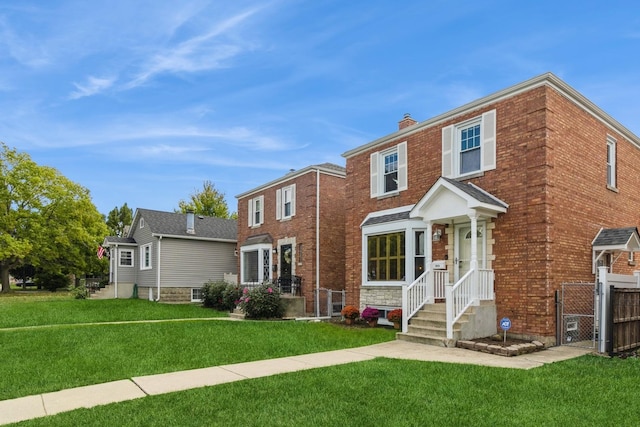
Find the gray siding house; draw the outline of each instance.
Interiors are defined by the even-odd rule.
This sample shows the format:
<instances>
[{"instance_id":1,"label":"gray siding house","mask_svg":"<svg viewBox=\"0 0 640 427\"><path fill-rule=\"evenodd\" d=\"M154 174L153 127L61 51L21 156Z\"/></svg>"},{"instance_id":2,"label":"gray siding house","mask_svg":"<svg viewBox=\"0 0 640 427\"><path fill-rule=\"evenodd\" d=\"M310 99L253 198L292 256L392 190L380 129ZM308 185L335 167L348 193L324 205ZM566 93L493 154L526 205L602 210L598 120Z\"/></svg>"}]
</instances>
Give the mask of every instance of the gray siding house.
<instances>
[{"instance_id":1,"label":"gray siding house","mask_svg":"<svg viewBox=\"0 0 640 427\"><path fill-rule=\"evenodd\" d=\"M98 297L111 298L128 298L136 295L140 298L166 302L196 302L201 300L201 286L208 281L222 281L226 275L237 275L237 220L201 216L190 213L184 214L142 209L136 209L130 229L125 237L108 236L104 240L103 245L110 253L109 284Z\"/></svg>"}]
</instances>

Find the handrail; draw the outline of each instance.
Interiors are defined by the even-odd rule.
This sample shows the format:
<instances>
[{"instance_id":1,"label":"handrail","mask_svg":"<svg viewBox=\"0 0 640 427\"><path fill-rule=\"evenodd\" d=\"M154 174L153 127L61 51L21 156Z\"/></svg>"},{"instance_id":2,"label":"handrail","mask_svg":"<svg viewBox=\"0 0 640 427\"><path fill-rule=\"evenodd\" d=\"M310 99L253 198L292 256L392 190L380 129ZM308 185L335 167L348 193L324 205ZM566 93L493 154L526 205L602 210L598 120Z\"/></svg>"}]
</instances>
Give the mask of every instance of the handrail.
<instances>
[{"instance_id":1,"label":"handrail","mask_svg":"<svg viewBox=\"0 0 640 427\"><path fill-rule=\"evenodd\" d=\"M472 304L475 300L474 295L473 283L475 282L476 274L477 270L472 269L467 272L457 283L446 287L446 327L447 339L453 339L453 325Z\"/></svg>"},{"instance_id":2,"label":"handrail","mask_svg":"<svg viewBox=\"0 0 640 427\"><path fill-rule=\"evenodd\" d=\"M430 279L432 270L428 269L414 281L414 282L407 286L402 286L402 310L403 314L402 319L402 332L406 333L408 329L408 320L415 315L428 299L433 298L433 292L429 292L430 290L429 282L434 283Z\"/></svg>"},{"instance_id":3,"label":"handrail","mask_svg":"<svg viewBox=\"0 0 640 427\"><path fill-rule=\"evenodd\" d=\"M435 302L435 299L441 299L445 297L445 286L448 282L449 274L447 270L434 270L428 269L411 284L402 288L402 308L403 312L402 321L402 332L407 332L408 328L408 321L426 304L431 304Z\"/></svg>"}]
</instances>

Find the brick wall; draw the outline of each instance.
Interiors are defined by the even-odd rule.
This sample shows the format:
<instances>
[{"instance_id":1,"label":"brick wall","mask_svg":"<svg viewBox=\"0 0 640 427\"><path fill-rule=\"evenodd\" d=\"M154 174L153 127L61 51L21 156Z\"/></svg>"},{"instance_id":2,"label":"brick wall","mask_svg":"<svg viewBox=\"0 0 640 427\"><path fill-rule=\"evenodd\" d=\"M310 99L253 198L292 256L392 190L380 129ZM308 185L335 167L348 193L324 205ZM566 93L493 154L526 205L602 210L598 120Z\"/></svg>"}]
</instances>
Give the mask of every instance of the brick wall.
<instances>
[{"instance_id":1,"label":"brick wall","mask_svg":"<svg viewBox=\"0 0 640 427\"><path fill-rule=\"evenodd\" d=\"M240 245L250 236L268 233L273 239L273 247L277 249L279 240L285 239L289 242L295 241L293 248L294 253L293 268L294 274L303 277L302 296L306 296L306 309L309 314L314 312L314 294L316 286L316 201L317 175L315 169L290 179L285 177L272 187L253 193L238 200L238 244ZM320 216L320 287L333 289L344 289L344 192L345 178L321 172L320 177ZM276 190L296 183L296 214L289 220L284 221L276 220ZM260 227L248 228L248 200L264 195L264 222ZM273 263L277 266L279 259L279 254L273 254ZM278 270L272 272L275 279ZM240 256L237 267L240 268Z\"/></svg>"},{"instance_id":2,"label":"brick wall","mask_svg":"<svg viewBox=\"0 0 640 427\"><path fill-rule=\"evenodd\" d=\"M469 180L509 204L508 212L495 219L492 232L496 299L498 319L506 315L512 319L512 333L524 336L554 337L555 333L554 292L566 281L592 281L595 277L591 273L591 242L601 227L637 226L640 218L640 150L626 139L549 87L543 85L447 121L419 130L347 159L346 210L346 275L347 303L361 306L361 232L359 227L367 213L417 203L441 174L441 131L443 127L476 117L486 111L497 109L497 168ZM369 198L369 157L371 152L394 146L403 141L408 142L408 189L395 196L382 199ZM617 139L617 192L606 188L606 148L607 134ZM624 259L614 270L631 270ZM438 259L440 246L434 246L434 259ZM446 236L439 245L446 244Z\"/></svg>"}]
</instances>

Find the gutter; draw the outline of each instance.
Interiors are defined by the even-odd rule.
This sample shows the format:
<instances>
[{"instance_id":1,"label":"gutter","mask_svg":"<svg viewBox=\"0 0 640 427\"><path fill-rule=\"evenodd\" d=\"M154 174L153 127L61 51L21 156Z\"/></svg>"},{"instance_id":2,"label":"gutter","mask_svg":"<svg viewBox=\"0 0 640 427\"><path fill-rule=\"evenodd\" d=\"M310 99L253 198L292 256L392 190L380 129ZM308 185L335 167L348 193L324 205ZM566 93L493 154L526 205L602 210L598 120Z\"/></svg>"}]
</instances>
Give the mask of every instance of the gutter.
<instances>
[{"instance_id":1,"label":"gutter","mask_svg":"<svg viewBox=\"0 0 640 427\"><path fill-rule=\"evenodd\" d=\"M160 294L161 272L161 241L163 236L159 234L158 239L157 261L157 296L155 300L156 302L160 301Z\"/></svg>"},{"instance_id":2,"label":"gutter","mask_svg":"<svg viewBox=\"0 0 640 427\"><path fill-rule=\"evenodd\" d=\"M320 317L320 303L319 299L320 281L320 169L316 169L316 255L316 313L316 317Z\"/></svg>"}]
</instances>

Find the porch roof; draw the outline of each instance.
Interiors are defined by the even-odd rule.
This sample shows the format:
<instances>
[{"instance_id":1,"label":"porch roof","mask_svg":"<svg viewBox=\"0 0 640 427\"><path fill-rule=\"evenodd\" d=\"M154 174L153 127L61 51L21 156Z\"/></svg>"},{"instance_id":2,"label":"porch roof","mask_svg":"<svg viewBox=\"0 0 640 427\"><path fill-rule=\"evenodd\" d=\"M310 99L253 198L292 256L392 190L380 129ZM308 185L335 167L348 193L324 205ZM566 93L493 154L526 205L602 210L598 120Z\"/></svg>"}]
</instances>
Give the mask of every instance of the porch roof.
<instances>
[{"instance_id":1,"label":"porch roof","mask_svg":"<svg viewBox=\"0 0 640 427\"><path fill-rule=\"evenodd\" d=\"M261 244L272 244L273 240L273 239L270 234L266 233L265 234L261 234L252 236L249 236L241 245L242 247L247 246Z\"/></svg>"},{"instance_id":2,"label":"porch roof","mask_svg":"<svg viewBox=\"0 0 640 427\"><path fill-rule=\"evenodd\" d=\"M499 214L507 212L508 204L477 186L471 183L460 182L449 178L440 177L410 212L411 219L417 217L436 222L440 220L447 220L459 218L467 218L469 214L473 212L478 216L495 217Z\"/></svg>"},{"instance_id":3,"label":"porch roof","mask_svg":"<svg viewBox=\"0 0 640 427\"><path fill-rule=\"evenodd\" d=\"M608 250L629 252L640 251L640 236L636 227L625 227L623 228L613 228L609 229L601 228L592 243L593 250L598 251L603 251Z\"/></svg>"}]
</instances>

